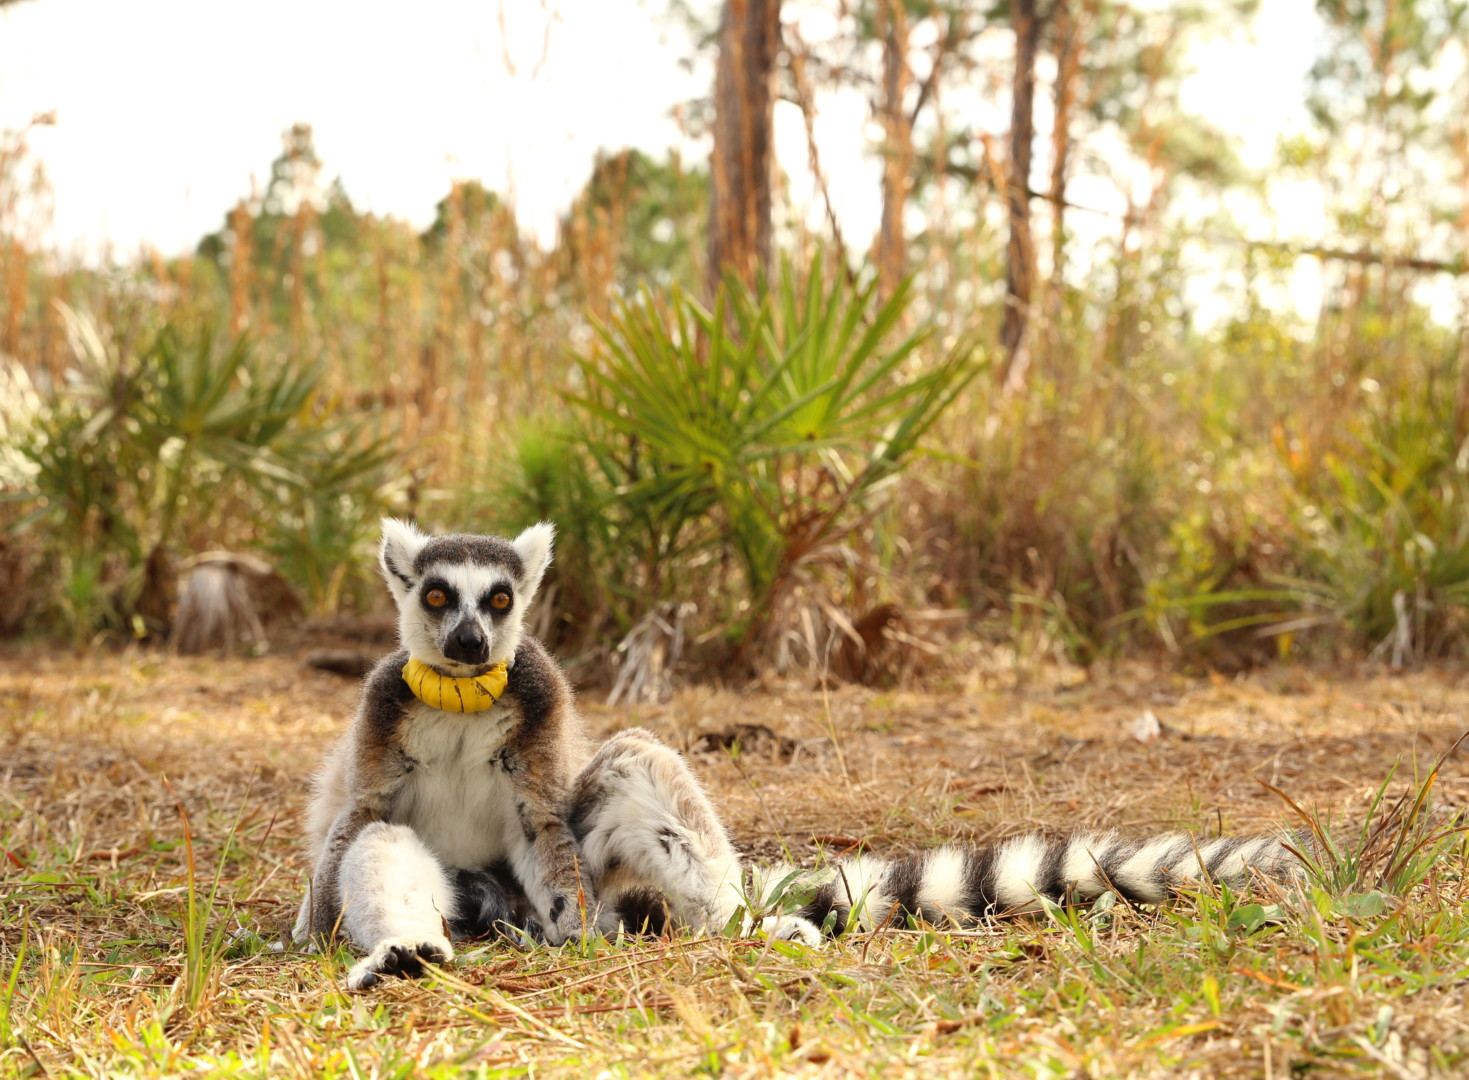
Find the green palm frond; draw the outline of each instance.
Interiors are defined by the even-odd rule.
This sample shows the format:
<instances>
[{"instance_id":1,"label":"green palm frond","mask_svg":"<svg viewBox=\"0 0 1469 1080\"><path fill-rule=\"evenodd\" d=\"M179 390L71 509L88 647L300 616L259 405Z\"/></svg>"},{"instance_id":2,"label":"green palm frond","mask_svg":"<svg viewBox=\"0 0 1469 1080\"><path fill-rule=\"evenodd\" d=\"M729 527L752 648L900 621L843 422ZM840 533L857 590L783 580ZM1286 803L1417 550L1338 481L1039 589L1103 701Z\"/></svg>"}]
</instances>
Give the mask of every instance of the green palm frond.
<instances>
[{"instance_id":1,"label":"green palm frond","mask_svg":"<svg viewBox=\"0 0 1469 1080\"><path fill-rule=\"evenodd\" d=\"M781 589L788 571L863 521L869 497L908 461L929 429L981 369L976 340L966 336L942 345L932 324L905 325L912 294L907 283L880 301L875 277L850 284L843 274L827 274L819 258L801 275L786 261L770 286L754 289L728 279L709 308L676 288L662 300L645 291L598 325L597 347L575 358L584 390L565 395L578 417L588 455L613 494L607 506L622 528L643 538L641 548L659 559L713 545L736 555L751 595L750 627L756 625Z\"/></svg>"}]
</instances>

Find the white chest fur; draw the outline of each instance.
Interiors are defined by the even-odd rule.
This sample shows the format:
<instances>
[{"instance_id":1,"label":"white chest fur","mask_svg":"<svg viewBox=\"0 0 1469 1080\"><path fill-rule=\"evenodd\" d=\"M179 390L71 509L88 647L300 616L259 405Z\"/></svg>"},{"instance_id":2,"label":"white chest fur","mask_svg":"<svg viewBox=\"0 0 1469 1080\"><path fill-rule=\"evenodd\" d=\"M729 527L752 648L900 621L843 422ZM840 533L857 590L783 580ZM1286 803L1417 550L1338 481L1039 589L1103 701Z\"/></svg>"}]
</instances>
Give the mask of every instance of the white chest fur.
<instances>
[{"instance_id":1,"label":"white chest fur","mask_svg":"<svg viewBox=\"0 0 1469 1080\"><path fill-rule=\"evenodd\" d=\"M500 707L474 714L447 713L414 703L405 724L402 747L417 762L395 805L392 821L410 826L436 855L449 866L477 869L508 855L511 842L520 832L512 785L504 770L491 761L501 749L513 721L507 711Z\"/></svg>"}]
</instances>

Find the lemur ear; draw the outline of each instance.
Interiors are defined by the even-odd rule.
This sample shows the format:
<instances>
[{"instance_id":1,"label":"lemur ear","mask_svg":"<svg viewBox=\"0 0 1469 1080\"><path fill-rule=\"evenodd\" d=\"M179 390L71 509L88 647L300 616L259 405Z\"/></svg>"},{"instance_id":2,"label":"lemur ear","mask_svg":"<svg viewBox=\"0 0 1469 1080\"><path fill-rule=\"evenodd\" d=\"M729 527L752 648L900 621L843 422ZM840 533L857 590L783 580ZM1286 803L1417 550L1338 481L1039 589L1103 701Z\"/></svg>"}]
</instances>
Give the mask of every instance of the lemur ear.
<instances>
[{"instance_id":1,"label":"lemur ear","mask_svg":"<svg viewBox=\"0 0 1469 1080\"><path fill-rule=\"evenodd\" d=\"M527 599L536 591L551 561L555 526L549 522L543 522L525 529L511 544L522 562L524 569L519 585Z\"/></svg>"},{"instance_id":2,"label":"lemur ear","mask_svg":"<svg viewBox=\"0 0 1469 1080\"><path fill-rule=\"evenodd\" d=\"M415 585L413 570L414 560L430 538L410 522L392 518L384 518L381 522L380 565L394 598L400 598L408 593Z\"/></svg>"}]
</instances>

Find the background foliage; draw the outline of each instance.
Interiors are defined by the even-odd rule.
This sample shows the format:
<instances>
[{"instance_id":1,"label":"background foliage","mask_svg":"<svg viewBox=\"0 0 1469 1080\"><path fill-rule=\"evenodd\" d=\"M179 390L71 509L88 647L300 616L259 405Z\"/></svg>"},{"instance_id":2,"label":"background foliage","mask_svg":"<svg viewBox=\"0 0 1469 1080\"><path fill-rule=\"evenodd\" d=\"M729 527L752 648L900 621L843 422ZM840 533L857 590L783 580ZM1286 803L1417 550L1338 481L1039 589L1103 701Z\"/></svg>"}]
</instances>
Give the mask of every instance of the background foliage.
<instances>
[{"instance_id":1,"label":"background foliage","mask_svg":"<svg viewBox=\"0 0 1469 1080\"><path fill-rule=\"evenodd\" d=\"M880 151L906 161L902 250L864 250L830 224L804 221L777 184L777 266L768 283L705 289L709 174L678 157L631 150L603 154L549 251L523 235L505 198L472 180L453 185L424 233L356 208L343 178L327 180L306 124L289 129L263 194L239 202L191 254L80 266L43 249L27 215L44 191L18 132L0 147L0 384L3 630L116 639L164 632L180 560L209 548L255 549L272 560L312 613L362 609L376 602L369 545L380 512L410 513L431 526L511 531L544 516L560 526L558 565L540 629L568 654L597 660L646 619L694 603L698 646L721 664L819 667L873 612L943 610L1019 654L1062 655L1083 663L1138 647L1220 667L1346 649L1408 663L1464 652L1469 583L1463 254L1469 233L1469 79L1463 75L1463 4L1319 3L1328 32L1308 95L1316 125L1257 174L1179 97L1190 49L1250 9L1092 1L1056 5L1040 37L1041 94L1068 113L1064 133L1034 170L1037 284L1021 359L1001 348L1007 163L991 135L943 105L940 87L1005 102L1009 91L984 74L1011 15L943 4L858 3L820 40L788 19L778 81L809 116L811 86L865 87L884 132ZM1247 241L1235 208L1260 207L1267 182L1296 176L1322 185L1330 230L1308 251ZM1067 193L1081 176L1113 183L1126 204L1105 243L1078 251ZM901 25L910 78L903 117L882 93L882 49ZM1326 283L1320 312L1305 318L1281 300L1302 261L1319 263ZM1194 277L1205 263L1223 295L1199 296Z\"/></svg>"}]
</instances>

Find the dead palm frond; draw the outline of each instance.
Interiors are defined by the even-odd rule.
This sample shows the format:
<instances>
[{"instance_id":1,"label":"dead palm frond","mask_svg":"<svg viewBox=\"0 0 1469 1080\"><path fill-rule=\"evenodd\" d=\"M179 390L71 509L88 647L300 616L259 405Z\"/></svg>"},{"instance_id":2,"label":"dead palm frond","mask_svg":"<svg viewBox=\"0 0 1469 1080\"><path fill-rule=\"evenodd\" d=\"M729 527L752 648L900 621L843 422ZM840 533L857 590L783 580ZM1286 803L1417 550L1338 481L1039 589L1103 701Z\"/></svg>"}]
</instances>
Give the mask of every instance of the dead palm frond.
<instances>
[{"instance_id":1,"label":"dead palm frond","mask_svg":"<svg viewBox=\"0 0 1469 1080\"><path fill-rule=\"evenodd\" d=\"M184 654L199 654L212 649L234 652L240 647L259 652L268 647L265 631L251 595L249 578L263 579L273 576L272 568L262 560L247 554L214 550L191 559L179 603L171 640L174 650Z\"/></svg>"}]
</instances>

